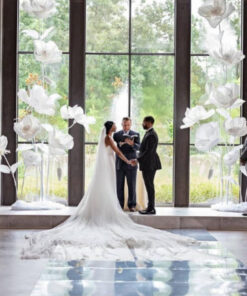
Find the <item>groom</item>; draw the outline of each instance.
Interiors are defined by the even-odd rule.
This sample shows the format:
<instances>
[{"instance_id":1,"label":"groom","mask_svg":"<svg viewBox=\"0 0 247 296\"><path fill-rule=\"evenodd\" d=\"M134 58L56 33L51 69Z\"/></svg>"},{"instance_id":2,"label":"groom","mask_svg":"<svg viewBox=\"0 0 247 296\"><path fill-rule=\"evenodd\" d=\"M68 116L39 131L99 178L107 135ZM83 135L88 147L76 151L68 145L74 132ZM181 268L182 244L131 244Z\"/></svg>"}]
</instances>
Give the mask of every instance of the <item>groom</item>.
<instances>
[{"instance_id":1,"label":"groom","mask_svg":"<svg viewBox=\"0 0 247 296\"><path fill-rule=\"evenodd\" d=\"M161 163L158 155L156 151L158 144L158 138L157 134L153 128L154 120L153 116L146 116L143 121L143 127L146 131L140 146L139 154L137 159L139 163L139 167L142 172L144 181L148 196L148 208L142 211L139 211L140 214L156 214L155 205L155 196L154 179L156 171L157 170L161 169Z\"/></svg>"},{"instance_id":2,"label":"groom","mask_svg":"<svg viewBox=\"0 0 247 296\"><path fill-rule=\"evenodd\" d=\"M135 211L136 203L136 186L137 166L128 165L117 156L116 159L116 164L117 186L117 193L120 204L123 209L124 207L124 188L125 178L126 176L128 187L128 206L130 211L133 212ZM135 132L131 130L131 126L132 120L128 117L124 117L122 121L122 130L115 133L113 137L118 147L128 160L136 159L136 152L139 148L140 144L140 138L139 133Z\"/></svg>"}]
</instances>

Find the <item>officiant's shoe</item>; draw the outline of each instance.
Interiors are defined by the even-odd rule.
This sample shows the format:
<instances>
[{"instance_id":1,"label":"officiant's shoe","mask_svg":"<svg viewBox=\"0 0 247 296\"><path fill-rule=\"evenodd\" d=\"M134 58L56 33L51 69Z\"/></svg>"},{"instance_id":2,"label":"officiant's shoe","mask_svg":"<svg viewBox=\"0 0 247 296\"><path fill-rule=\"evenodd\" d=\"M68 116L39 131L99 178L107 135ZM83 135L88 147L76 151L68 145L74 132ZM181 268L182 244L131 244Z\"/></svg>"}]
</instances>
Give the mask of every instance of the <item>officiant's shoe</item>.
<instances>
[{"instance_id":1,"label":"officiant's shoe","mask_svg":"<svg viewBox=\"0 0 247 296\"><path fill-rule=\"evenodd\" d=\"M128 210L131 212L135 212L137 210L133 207Z\"/></svg>"},{"instance_id":2,"label":"officiant's shoe","mask_svg":"<svg viewBox=\"0 0 247 296\"><path fill-rule=\"evenodd\" d=\"M146 215L155 215L156 214L156 210L154 209L148 209L144 210L138 212L141 214Z\"/></svg>"}]
</instances>

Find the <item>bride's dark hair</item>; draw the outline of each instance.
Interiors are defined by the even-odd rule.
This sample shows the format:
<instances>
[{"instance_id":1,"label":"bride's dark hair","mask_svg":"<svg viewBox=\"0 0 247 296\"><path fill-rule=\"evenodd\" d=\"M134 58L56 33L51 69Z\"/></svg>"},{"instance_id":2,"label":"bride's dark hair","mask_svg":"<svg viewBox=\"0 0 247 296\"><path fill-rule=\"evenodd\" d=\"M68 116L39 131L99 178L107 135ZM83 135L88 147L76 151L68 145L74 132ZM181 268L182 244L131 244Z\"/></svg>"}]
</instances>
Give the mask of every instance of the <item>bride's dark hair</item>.
<instances>
[{"instance_id":1,"label":"bride's dark hair","mask_svg":"<svg viewBox=\"0 0 247 296\"><path fill-rule=\"evenodd\" d=\"M108 136L108 134L112 127L114 123L113 121L106 121L104 124L104 125L106 129L106 133Z\"/></svg>"}]
</instances>

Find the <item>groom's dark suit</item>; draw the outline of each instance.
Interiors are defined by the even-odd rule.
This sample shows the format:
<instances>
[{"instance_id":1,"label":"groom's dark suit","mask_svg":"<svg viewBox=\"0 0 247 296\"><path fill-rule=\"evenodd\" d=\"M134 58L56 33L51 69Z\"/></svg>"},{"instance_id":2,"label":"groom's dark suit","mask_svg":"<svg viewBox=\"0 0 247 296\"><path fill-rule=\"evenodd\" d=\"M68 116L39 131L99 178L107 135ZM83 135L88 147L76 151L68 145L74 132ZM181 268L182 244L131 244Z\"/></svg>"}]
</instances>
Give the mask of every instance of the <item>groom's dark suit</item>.
<instances>
[{"instance_id":1,"label":"groom's dark suit","mask_svg":"<svg viewBox=\"0 0 247 296\"><path fill-rule=\"evenodd\" d=\"M133 167L133 166L127 164L117 156L116 159L116 164L117 186L117 193L120 204L123 209L124 205L124 186L125 178L126 176L128 187L128 208L132 208L136 206L136 184L137 166ZM120 142L124 142L124 136L125 132L123 131L116 132L113 137L118 147L128 160L136 159L136 152L139 148L140 144L140 138L139 133L135 132L131 130L128 131L128 135L131 136L135 135L134 142L134 147L127 144L120 146Z\"/></svg>"},{"instance_id":2,"label":"groom's dark suit","mask_svg":"<svg viewBox=\"0 0 247 296\"><path fill-rule=\"evenodd\" d=\"M152 127L151 129L147 131L141 143L138 157L139 167L142 172L144 181L148 196L148 210L153 210L155 206L155 196L154 179L156 171L157 170L161 169L161 163L158 155L156 151L157 150L158 142L158 136L154 129Z\"/></svg>"}]
</instances>

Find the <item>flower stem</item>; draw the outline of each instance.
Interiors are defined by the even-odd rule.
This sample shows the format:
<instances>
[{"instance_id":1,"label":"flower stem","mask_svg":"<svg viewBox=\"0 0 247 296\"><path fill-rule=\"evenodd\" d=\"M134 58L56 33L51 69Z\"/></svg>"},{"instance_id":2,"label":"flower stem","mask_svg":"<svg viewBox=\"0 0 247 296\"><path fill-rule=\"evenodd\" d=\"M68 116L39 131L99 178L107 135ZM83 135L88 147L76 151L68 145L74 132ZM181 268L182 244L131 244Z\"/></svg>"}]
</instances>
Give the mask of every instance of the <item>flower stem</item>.
<instances>
[{"instance_id":1,"label":"flower stem","mask_svg":"<svg viewBox=\"0 0 247 296\"><path fill-rule=\"evenodd\" d=\"M23 177L21 191L20 197L22 200L23 196L23 192L25 180L26 174L26 168L25 166L24 172L24 176Z\"/></svg>"},{"instance_id":2,"label":"flower stem","mask_svg":"<svg viewBox=\"0 0 247 296\"><path fill-rule=\"evenodd\" d=\"M16 197L18 197L17 187L17 183L15 177L15 176L8 161L6 156L4 154L3 156L10 170L13 180L16 192Z\"/></svg>"},{"instance_id":3,"label":"flower stem","mask_svg":"<svg viewBox=\"0 0 247 296\"><path fill-rule=\"evenodd\" d=\"M71 125L67 128L70 129L76 124L75 120L72 124L73 125Z\"/></svg>"},{"instance_id":4,"label":"flower stem","mask_svg":"<svg viewBox=\"0 0 247 296\"><path fill-rule=\"evenodd\" d=\"M219 36L220 46L219 51L222 56L223 54L223 47L222 40L223 36L221 26L221 25L220 23L218 29L219 27Z\"/></svg>"},{"instance_id":5,"label":"flower stem","mask_svg":"<svg viewBox=\"0 0 247 296\"><path fill-rule=\"evenodd\" d=\"M41 158L40 173L40 201L43 201L44 199L44 159L43 152L41 152Z\"/></svg>"},{"instance_id":6,"label":"flower stem","mask_svg":"<svg viewBox=\"0 0 247 296\"><path fill-rule=\"evenodd\" d=\"M48 199L49 193L49 183L50 167L50 160L51 162L50 158L50 154L48 151L47 159L48 163L47 164L47 170L46 185L46 196Z\"/></svg>"}]
</instances>

